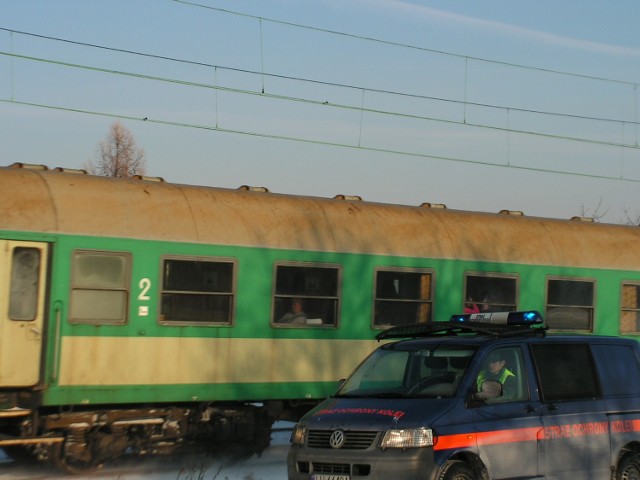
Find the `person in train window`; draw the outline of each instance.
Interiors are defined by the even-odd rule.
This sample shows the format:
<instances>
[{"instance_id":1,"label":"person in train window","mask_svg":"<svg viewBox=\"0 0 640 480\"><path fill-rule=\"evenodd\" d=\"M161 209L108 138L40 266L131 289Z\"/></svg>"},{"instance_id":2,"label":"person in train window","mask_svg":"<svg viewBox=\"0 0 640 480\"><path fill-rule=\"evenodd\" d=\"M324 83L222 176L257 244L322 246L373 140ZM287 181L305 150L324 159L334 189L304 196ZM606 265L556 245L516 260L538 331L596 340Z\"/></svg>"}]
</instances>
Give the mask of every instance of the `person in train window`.
<instances>
[{"instance_id":1,"label":"person in train window","mask_svg":"<svg viewBox=\"0 0 640 480\"><path fill-rule=\"evenodd\" d=\"M473 314L474 313L480 313L480 309L478 305L473 300L473 298L469 297L467 302L465 304L464 308L464 312L465 314L469 313Z\"/></svg>"},{"instance_id":2,"label":"person in train window","mask_svg":"<svg viewBox=\"0 0 640 480\"><path fill-rule=\"evenodd\" d=\"M302 324L306 323L306 319L307 317L304 311L302 299L298 298L292 298L291 311L285 314L280 320L281 324L282 323Z\"/></svg>"}]
</instances>

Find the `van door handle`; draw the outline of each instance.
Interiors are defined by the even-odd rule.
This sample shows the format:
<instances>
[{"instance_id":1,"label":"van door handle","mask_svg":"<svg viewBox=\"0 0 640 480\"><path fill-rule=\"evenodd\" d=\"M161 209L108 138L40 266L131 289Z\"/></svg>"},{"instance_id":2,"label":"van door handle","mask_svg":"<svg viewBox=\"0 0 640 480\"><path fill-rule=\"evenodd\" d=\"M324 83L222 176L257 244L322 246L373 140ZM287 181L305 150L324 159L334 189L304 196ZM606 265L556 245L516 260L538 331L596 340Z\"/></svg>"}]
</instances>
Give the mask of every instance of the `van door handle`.
<instances>
[{"instance_id":1,"label":"van door handle","mask_svg":"<svg viewBox=\"0 0 640 480\"><path fill-rule=\"evenodd\" d=\"M559 408L554 404L548 404L547 409L548 407L548 411L553 412L557 410Z\"/></svg>"},{"instance_id":2,"label":"van door handle","mask_svg":"<svg viewBox=\"0 0 640 480\"><path fill-rule=\"evenodd\" d=\"M525 413L532 413L536 412L536 408L532 405L527 405L525 408Z\"/></svg>"}]
</instances>

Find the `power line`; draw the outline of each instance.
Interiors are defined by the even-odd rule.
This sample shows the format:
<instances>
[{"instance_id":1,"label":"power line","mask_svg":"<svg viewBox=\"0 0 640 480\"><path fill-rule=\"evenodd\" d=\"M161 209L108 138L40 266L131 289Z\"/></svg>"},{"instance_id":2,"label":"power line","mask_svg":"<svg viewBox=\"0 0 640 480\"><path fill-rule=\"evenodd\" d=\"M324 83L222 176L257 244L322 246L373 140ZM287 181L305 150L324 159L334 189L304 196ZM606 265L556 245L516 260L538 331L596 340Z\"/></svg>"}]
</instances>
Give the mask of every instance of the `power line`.
<instances>
[{"instance_id":1,"label":"power line","mask_svg":"<svg viewBox=\"0 0 640 480\"><path fill-rule=\"evenodd\" d=\"M301 103L325 107L356 111L361 113L367 113L406 118L415 120L435 122L496 131L570 141L591 144L634 149L640 149L639 145L635 144L595 140L586 138L552 134L518 129L499 127L469 122L465 120L451 120L440 118L364 107L364 95L362 99L362 105L354 106L330 102L313 100L305 98L274 94L266 92L234 88L152 75L104 68L29 56L0 51L0 55L25 60L32 61L108 74L181 85L189 87L203 88L239 94L256 96L284 101ZM634 122L623 122L630 124Z\"/></svg>"},{"instance_id":2,"label":"power line","mask_svg":"<svg viewBox=\"0 0 640 480\"><path fill-rule=\"evenodd\" d=\"M0 98L0 103L12 104L82 114L150 123L169 126L190 128L224 133L244 135L253 137L310 144L329 147L335 147L412 157L484 166L505 168L542 173L548 173L587 178L621 181L635 183L640 183L639 179L573 172L569 172L558 170L500 163L434 155L423 153L350 144L346 143L322 141L313 139L263 133L234 129L223 128L218 126L202 125L158 119L94 111L76 108L65 107L4 99Z\"/></svg>"},{"instance_id":3,"label":"power line","mask_svg":"<svg viewBox=\"0 0 640 480\"><path fill-rule=\"evenodd\" d=\"M571 119L638 125L638 121L555 112L468 101L467 99L461 100L382 89L306 78L227 66L155 54L85 42L17 30L4 27L0 27L0 31L42 39L113 52L178 63L258 76L320 85L374 93L391 95L401 97L476 107L539 115L552 116ZM596 77L586 77L582 75L565 73L561 72L505 63L441 52L446 55L521 68L531 68L535 70L575 76L609 82L619 83L640 88L640 84ZM261 18L212 7L204 7L228 13L259 19ZM179 0L172 0L181 3L192 4ZM275 20L268 20L278 23L289 24ZM13 55L7 52L2 53L6 55ZM437 51L431 52L442 53Z\"/></svg>"},{"instance_id":4,"label":"power line","mask_svg":"<svg viewBox=\"0 0 640 480\"><path fill-rule=\"evenodd\" d=\"M640 83L589 75L531 66L470 56L404 43L391 41L373 37L360 35L285 21L277 19L273 19L202 4L186 0L173 0L174 2L185 5L219 12L232 15L303 29L370 42L448 56L467 60L471 60L522 69L592 80L622 84L630 86L636 86Z\"/></svg>"},{"instance_id":5,"label":"power line","mask_svg":"<svg viewBox=\"0 0 640 480\"><path fill-rule=\"evenodd\" d=\"M537 168L443 156L393 149L371 147L361 145L362 117L364 113L402 117L416 120L437 122L504 132L622 148L638 149L640 145L604 141L487 125L446 119L386 110L367 108L364 101L366 92L416 99L492 109L553 117L615 123L623 125L638 125L637 115L633 121L511 107L473 102L436 97L317 80L265 72L263 62L260 72L167 56L49 36L0 27L1 31L91 48L171 62L207 67L216 70L225 70L250 75L259 75L262 79L262 91L246 90L217 85L217 77L214 85L170 78L58 61L6 52L0 53L11 58L48 63L70 68L79 68L107 74L131 77L144 80L166 82L188 87L205 88L237 94L258 96L282 101L297 102L324 107L360 111L360 135L356 144L341 142L322 141L306 138L269 134L238 129L228 129L219 126L216 101L216 126L211 126L144 117L147 122L165 125L201 129L266 138L346 148L481 165L596 178L636 182L640 181L618 176L610 176L565 172L558 170ZM466 65L470 60L511 67L632 86L635 93L639 84L635 83L507 63L455 54L436 50L312 27L230 11L182 0L173 0L178 3L256 19L261 26L263 21L357 39L440 54L464 59ZM265 77L362 91L362 102L359 106L320 101L291 96L279 95L265 91L264 82ZM0 99L6 103L85 114L127 119L139 121L143 118L103 112L15 100L13 93L11 100ZM263 55L261 42L261 60Z\"/></svg>"},{"instance_id":6,"label":"power line","mask_svg":"<svg viewBox=\"0 0 640 480\"><path fill-rule=\"evenodd\" d=\"M184 86L211 89L245 95L251 95L285 101L302 103L330 108L335 108L379 115L401 117L416 120L427 121L504 132L599 145L636 149L640 149L640 145L628 143L605 141L565 135L561 135L487 125L479 123L468 122L467 120L452 120L441 118L364 107L364 95L360 106L356 106L324 101L312 100L305 98L275 94L263 91L248 90L209 84L145 74L85 65L0 51L0 55L18 59L92 71L109 74L175 84ZM630 125L638 122L622 122ZM507 108L507 112L517 110ZM368 90L362 89L363 93ZM526 113L533 113L531 110ZM549 113L545 115L554 115ZM602 119L597 120L607 121Z\"/></svg>"}]
</instances>

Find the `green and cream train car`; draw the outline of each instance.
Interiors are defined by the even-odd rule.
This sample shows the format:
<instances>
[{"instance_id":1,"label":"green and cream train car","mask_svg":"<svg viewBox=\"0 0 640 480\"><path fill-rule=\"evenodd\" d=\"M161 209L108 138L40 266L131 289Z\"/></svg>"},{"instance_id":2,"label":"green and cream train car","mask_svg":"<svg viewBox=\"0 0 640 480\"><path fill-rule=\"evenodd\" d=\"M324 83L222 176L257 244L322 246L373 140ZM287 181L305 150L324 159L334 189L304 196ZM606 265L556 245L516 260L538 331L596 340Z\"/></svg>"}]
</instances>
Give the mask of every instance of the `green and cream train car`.
<instances>
[{"instance_id":1,"label":"green and cream train car","mask_svg":"<svg viewBox=\"0 0 640 480\"><path fill-rule=\"evenodd\" d=\"M0 447L12 454L33 453L71 469L86 468L126 452L159 452L203 439L209 446L237 443L259 450L268 444L272 421L282 418L294 419L308 406L331 393L337 385L375 345L374 335L388 326L439 320L459 311L535 309L545 312L552 329L615 335L637 335L640 329L640 228L530 217L510 212L495 214L451 210L437 205L408 206L372 203L341 195L331 199L276 194L243 186L237 190L170 184L153 178L115 179L16 163L0 171Z\"/></svg>"}]
</instances>

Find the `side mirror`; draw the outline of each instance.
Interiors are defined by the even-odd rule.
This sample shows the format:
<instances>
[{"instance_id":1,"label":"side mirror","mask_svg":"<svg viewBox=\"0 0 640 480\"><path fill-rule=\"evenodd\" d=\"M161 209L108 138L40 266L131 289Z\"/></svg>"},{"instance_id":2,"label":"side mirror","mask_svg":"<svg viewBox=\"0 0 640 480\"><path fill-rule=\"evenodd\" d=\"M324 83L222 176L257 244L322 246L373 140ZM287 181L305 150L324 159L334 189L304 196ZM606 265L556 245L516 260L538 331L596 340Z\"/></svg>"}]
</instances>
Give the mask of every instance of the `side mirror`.
<instances>
[{"instance_id":1,"label":"side mirror","mask_svg":"<svg viewBox=\"0 0 640 480\"><path fill-rule=\"evenodd\" d=\"M482 383L480 391L472 394L472 399L478 401L484 401L501 397L503 393L502 386L500 382L493 380L487 380Z\"/></svg>"}]
</instances>

